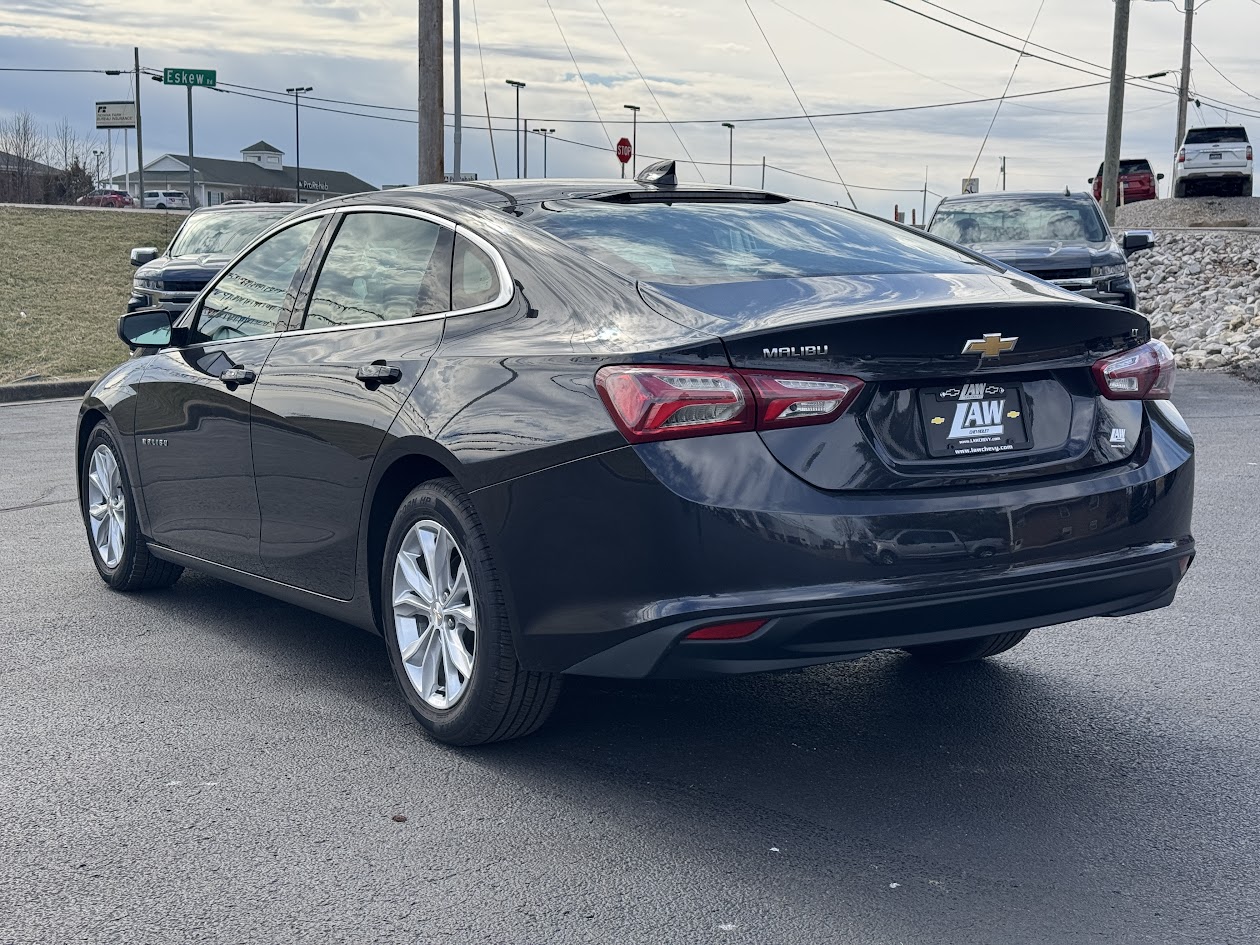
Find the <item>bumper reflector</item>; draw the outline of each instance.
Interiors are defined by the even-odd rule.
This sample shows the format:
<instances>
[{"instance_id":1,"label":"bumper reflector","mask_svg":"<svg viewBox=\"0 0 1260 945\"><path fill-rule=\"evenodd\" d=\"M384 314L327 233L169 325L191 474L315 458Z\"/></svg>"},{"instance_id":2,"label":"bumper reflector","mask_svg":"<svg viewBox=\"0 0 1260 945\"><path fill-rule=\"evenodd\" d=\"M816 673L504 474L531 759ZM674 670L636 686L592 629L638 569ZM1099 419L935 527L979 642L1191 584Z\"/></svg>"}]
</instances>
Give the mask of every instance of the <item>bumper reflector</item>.
<instances>
[{"instance_id":1,"label":"bumper reflector","mask_svg":"<svg viewBox=\"0 0 1260 945\"><path fill-rule=\"evenodd\" d=\"M743 638L752 635L769 621L763 620L749 620L708 626L697 629L687 634L685 640L730 640Z\"/></svg>"}]
</instances>

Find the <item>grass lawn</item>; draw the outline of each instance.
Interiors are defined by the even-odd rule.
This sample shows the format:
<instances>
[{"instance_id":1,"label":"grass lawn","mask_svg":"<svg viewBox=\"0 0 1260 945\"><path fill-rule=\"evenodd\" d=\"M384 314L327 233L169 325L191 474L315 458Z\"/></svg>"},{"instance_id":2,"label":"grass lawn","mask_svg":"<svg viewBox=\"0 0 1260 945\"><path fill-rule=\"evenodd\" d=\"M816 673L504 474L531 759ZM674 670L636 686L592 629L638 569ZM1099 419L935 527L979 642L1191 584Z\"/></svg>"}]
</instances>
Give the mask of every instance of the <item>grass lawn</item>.
<instances>
[{"instance_id":1,"label":"grass lawn","mask_svg":"<svg viewBox=\"0 0 1260 945\"><path fill-rule=\"evenodd\" d=\"M44 379L97 376L127 358L127 348L116 338L117 317L125 312L134 272L128 261L131 248L139 246L165 247L185 214L134 212L115 210L34 209L0 206L0 384L36 374Z\"/></svg>"}]
</instances>

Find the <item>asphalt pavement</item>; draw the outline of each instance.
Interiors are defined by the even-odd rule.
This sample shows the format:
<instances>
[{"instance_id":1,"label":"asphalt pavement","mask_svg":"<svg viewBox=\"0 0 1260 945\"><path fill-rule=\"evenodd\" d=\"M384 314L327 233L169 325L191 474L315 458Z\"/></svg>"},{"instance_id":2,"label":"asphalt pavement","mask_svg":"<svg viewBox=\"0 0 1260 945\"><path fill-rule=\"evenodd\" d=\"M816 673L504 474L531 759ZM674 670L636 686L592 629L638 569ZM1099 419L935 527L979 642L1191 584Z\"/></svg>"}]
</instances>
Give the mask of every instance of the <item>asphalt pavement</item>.
<instances>
[{"instance_id":1,"label":"asphalt pavement","mask_svg":"<svg viewBox=\"0 0 1260 945\"><path fill-rule=\"evenodd\" d=\"M1135 617L1091 620L1038 632L1013 651L981 664L934 671L894 653L792 674L703 682L570 684L550 725L531 739L469 751L429 742L397 697L381 641L322 617L190 572L171 590L130 596L109 592L93 570L76 504L71 446L75 401L0 406L0 893L0 942L58 943L711 943L1198 943L1224 945L1260 940L1260 567L1260 388L1225 376L1180 374L1176 400L1198 437L1196 560L1172 608Z\"/></svg>"}]
</instances>

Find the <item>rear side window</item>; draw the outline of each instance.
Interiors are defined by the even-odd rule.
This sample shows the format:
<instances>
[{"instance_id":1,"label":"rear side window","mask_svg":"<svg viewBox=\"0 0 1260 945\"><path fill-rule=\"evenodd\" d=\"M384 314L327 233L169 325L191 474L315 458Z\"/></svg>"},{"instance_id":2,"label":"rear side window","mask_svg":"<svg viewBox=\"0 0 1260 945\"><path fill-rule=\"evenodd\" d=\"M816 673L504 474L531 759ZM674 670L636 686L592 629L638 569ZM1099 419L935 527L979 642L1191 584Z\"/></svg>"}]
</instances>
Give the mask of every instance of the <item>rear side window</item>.
<instances>
[{"instance_id":1,"label":"rear side window","mask_svg":"<svg viewBox=\"0 0 1260 945\"><path fill-rule=\"evenodd\" d=\"M312 292L303 327L307 329L393 321L449 310L450 230L430 221L406 215L368 212L346 214L328 251Z\"/></svg>"},{"instance_id":2,"label":"rear side window","mask_svg":"<svg viewBox=\"0 0 1260 945\"><path fill-rule=\"evenodd\" d=\"M451 310L457 311L491 303L498 297L500 290L500 281L490 256L461 234L456 241L452 271Z\"/></svg>"},{"instance_id":3,"label":"rear side window","mask_svg":"<svg viewBox=\"0 0 1260 945\"><path fill-rule=\"evenodd\" d=\"M1214 128L1199 128L1188 130L1185 140L1185 145L1219 143L1246 143L1248 139L1245 128L1241 127L1218 127Z\"/></svg>"},{"instance_id":4,"label":"rear side window","mask_svg":"<svg viewBox=\"0 0 1260 945\"><path fill-rule=\"evenodd\" d=\"M799 201L770 205L718 202L659 202L618 204L574 200L548 204L529 220L615 271L638 280L677 284L702 284L802 277L912 272L967 272L988 265L905 229L835 207Z\"/></svg>"},{"instance_id":5,"label":"rear side window","mask_svg":"<svg viewBox=\"0 0 1260 945\"><path fill-rule=\"evenodd\" d=\"M208 294L197 316L191 333L195 341L217 341L275 332L279 320L286 311L288 293L310 243L322 222L317 217L284 229L261 243L233 265Z\"/></svg>"}]
</instances>

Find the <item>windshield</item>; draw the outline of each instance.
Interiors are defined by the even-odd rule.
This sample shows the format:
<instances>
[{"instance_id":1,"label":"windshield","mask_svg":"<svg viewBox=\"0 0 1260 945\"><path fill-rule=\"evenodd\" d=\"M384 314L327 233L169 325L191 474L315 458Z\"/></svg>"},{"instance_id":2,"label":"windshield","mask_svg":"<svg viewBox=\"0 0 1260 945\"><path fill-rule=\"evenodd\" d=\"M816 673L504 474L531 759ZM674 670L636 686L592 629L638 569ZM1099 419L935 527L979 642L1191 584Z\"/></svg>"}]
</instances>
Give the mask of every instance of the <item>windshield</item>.
<instances>
[{"instance_id":1,"label":"windshield","mask_svg":"<svg viewBox=\"0 0 1260 945\"><path fill-rule=\"evenodd\" d=\"M1185 140L1186 145L1213 143L1244 143L1248 141L1245 129L1241 127L1217 127L1215 128L1202 128L1192 129L1187 132Z\"/></svg>"},{"instance_id":2,"label":"windshield","mask_svg":"<svg viewBox=\"0 0 1260 945\"><path fill-rule=\"evenodd\" d=\"M938 208L929 228L933 234L966 245L1002 242L1043 241L1077 241L1100 242L1108 238L1106 227L1095 206L1079 199L1046 197L1041 199L1014 199L970 200L953 205L946 203Z\"/></svg>"},{"instance_id":3,"label":"windshield","mask_svg":"<svg viewBox=\"0 0 1260 945\"><path fill-rule=\"evenodd\" d=\"M189 255L210 254L232 255L243 249L245 245L271 225L289 214L291 209L261 210L203 213L189 217L176 236L168 253L172 257Z\"/></svg>"},{"instance_id":4,"label":"windshield","mask_svg":"<svg viewBox=\"0 0 1260 945\"><path fill-rule=\"evenodd\" d=\"M913 272L938 273L971 271L986 264L900 228L830 206L795 201L772 205L709 201L608 203L592 199L548 203L529 221L632 279L679 284L699 284L822 276Z\"/></svg>"}]
</instances>

